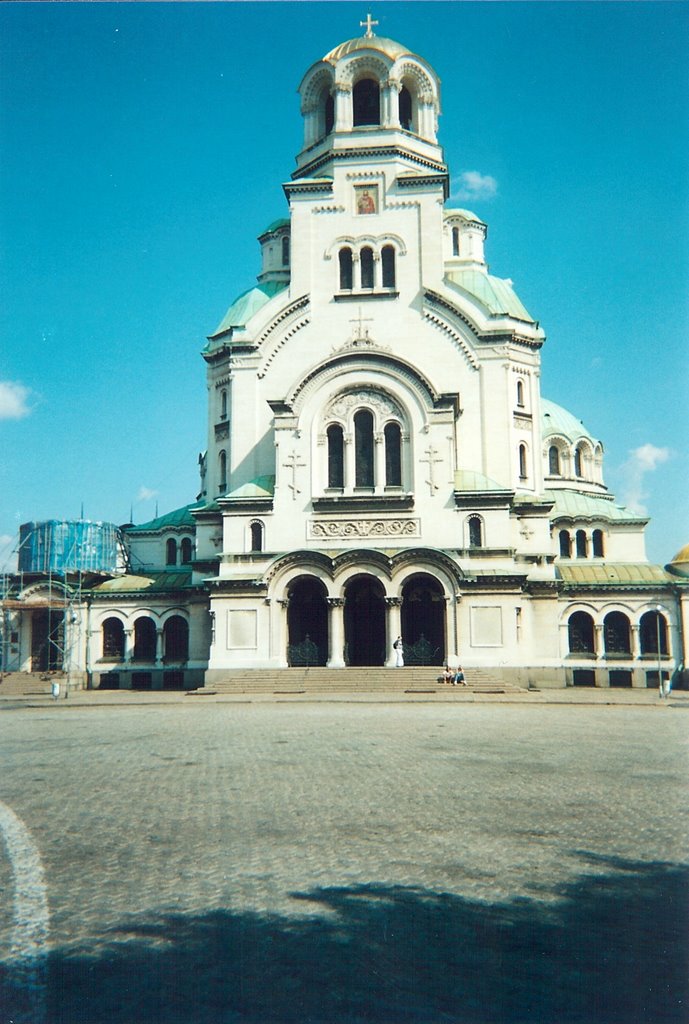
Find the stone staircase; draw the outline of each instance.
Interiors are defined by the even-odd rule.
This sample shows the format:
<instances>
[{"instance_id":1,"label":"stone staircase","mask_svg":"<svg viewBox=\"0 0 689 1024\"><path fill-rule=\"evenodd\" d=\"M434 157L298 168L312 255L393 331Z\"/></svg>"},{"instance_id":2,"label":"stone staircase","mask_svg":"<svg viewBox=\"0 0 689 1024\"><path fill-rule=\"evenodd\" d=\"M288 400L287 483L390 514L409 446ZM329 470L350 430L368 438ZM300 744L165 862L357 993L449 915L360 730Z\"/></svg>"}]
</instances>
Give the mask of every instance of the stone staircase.
<instances>
[{"instance_id":1,"label":"stone staircase","mask_svg":"<svg viewBox=\"0 0 689 1024\"><path fill-rule=\"evenodd\" d=\"M404 693L414 694L433 693L525 693L523 689L513 683L504 681L500 670L483 668L465 669L466 686L452 687L438 680L443 668L436 666L399 668L363 667L340 669L331 669L319 667L274 669L240 669L229 671L224 678L193 692L198 694L293 695L323 694Z\"/></svg>"},{"instance_id":2,"label":"stone staircase","mask_svg":"<svg viewBox=\"0 0 689 1024\"><path fill-rule=\"evenodd\" d=\"M11 672L0 676L0 696L26 696L49 695L51 691L51 684L54 679L60 682L62 691L64 692L65 678L64 673L60 672L43 673L19 672Z\"/></svg>"}]
</instances>

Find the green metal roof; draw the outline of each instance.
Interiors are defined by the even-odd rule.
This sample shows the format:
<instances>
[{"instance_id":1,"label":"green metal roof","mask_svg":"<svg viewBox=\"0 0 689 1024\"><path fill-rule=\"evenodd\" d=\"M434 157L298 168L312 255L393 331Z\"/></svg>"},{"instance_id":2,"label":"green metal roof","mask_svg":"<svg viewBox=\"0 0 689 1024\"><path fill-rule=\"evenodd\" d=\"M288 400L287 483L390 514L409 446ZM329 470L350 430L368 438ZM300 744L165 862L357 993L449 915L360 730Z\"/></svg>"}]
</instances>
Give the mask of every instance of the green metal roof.
<instances>
[{"instance_id":1,"label":"green metal roof","mask_svg":"<svg viewBox=\"0 0 689 1024\"><path fill-rule=\"evenodd\" d=\"M588 563L567 565L560 563L555 567L564 583L572 585L585 585L606 586L615 585L626 586L634 584L667 584L670 580L668 574L658 565L647 563Z\"/></svg>"},{"instance_id":2,"label":"green metal roof","mask_svg":"<svg viewBox=\"0 0 689 1024\"><path fill-rule=\"evenodd\" d=\"M288 287L287 283L283 281L269 281L257 285L242 293L232 304L227 311L222 321L210 337L211 340L233 328L242 327L265 305L276 295Z\"/></svg>"},{"instance_id":3,"label":"green metal roof","mask_svg":"<svg viewBox=\"0 0 689 1024\"><path fill-rule=\"evenodd\" d=\"M150 571L143 575L128 574L110 579L93 588L93 592L97 594L110 593L137 593L145 590L147 594L154 592L168 592L191 587L192 576L191 571Z\"/></svg>"},{"instance_id":4,"label":"green metal roof","mask_svg":"<svg viewBox=\"0 0 689 1024\"><path fill-rule=\"evenodd\" d=\"M191 514L191 510L204 508L204 502L196 502L184 506L144 523L125 527L124 531L127 535L146 532L154 532L174 528L187 528L194 529L195 521Z\"/></svg>"},{"instance_id":5,"label":"green metal roof","mask_svg":"<svg viewBox=\"0 0 689 1024\"><path fill-rule=\"evenodd\" d=\"M274 495L275 479L275 475L266 475L255 478L251 481L244 484L226 495L229 498L258 498L271 497Z\"/></svg>"},{"instance_id":6,"label":"green metal roof","mask_svg":"<svg viewBox=\"0 0 689 1024\"><path fill-rule=\"evenodd\" d=\"M490 275L483 271L475 269L459 269L450 271L445 277L445 281L452 289L469 295L480 303L490 315L507 315L531 323L537 323L518 298L510 282Z\"/></svg>"},{"instance_id":7,"label":"green metal roof","mask_svg":"<svg viewBox=\"0 0 689 1024\"><path fill-rule=\"evenodd\" d=\"M445 215L461 215L466 221L482 224L486 224L477 215L470 211L462 208L445 207Z\"/></svg>"},{"instance_id":8,"label":"green metal roof","mask_svg":"<svg viewBox=\"0 0 689 1024\"><path fill-rule=\"evenodd\" d=\"M289 218L281 218L274 221L264 229L258 237L260 238L268 234L290 225L290 221Z\"/></svg>"},{"instance_id":9,"label":"green metal roof","mask_svg":"<svg viewBox=\"0 0 689 1024\"><path fill-rule=\"evenodd\" d=\"M488 477L478 472L469 470L460 470L455 472L454 479L454 491L484 492L509 491L509 489L500 484Z\"/></svg>"},{"instance_id":10,"label":"green metal roof","mask_svg":"<svg viewBox=\"0 0 689 1024\"><path fill-rule=\"evenodd\" d=\"M646 523L647 519L621 505L617 504L613 498L589 494L574 490L565 490L551 489L546 492L549 498L555 502L550 517L552 521L565 518L575 520L602 520L616 522L629 522Z\"/></svg>"},{"instance_id":11,"label":"green metal roof","mask_svg":"<svg viewBox=\"0 0 689 1024\"><path fill-rule=\"evenodd\" d=\"M573 442L585 438L589 439L594 445L599 443L587 429L581 420L564 408L549 400L541 398L541 425L542 435L544 439L555 434L563 435Z\"/></svg>"}]
</instances>

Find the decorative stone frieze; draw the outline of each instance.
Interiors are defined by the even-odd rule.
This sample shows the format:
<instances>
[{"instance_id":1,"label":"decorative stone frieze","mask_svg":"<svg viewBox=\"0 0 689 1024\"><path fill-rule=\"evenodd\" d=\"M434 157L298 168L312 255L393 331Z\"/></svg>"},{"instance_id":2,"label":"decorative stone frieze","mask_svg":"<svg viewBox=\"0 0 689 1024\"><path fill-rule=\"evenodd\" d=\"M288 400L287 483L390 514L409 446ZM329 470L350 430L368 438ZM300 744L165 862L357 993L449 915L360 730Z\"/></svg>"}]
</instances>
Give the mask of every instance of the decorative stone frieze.
<instances>
[{"instance_id":1,"label":"decorative stone frieze","mask_svg":"<svg viewBox=\"0 0 689 1024\"><path fill-rule=\"evenodd\" d=\"M416 519L370 519L346 520L332 519L326 520L310 521L308 525L309 537L313 539L350 539L398 537L420 537L420 521Z\"/></svg>"}]
</instances>

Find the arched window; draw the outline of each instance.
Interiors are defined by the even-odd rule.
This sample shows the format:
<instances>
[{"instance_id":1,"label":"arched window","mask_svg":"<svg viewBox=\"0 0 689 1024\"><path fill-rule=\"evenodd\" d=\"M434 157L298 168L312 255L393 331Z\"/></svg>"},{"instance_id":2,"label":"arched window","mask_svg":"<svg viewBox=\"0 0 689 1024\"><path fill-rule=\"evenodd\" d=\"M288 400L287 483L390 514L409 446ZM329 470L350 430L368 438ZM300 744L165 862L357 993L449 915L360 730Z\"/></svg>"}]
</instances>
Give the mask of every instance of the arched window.
<instances>
[{"instance_id":1,"label":"arched window","mask_svg":"<svg viewBox=\"0 0 689 1024\"><path fill-rule=\"evenodd\" d=\"M380 125L380 90L378 82L369 78L364 78L355 84L353 91L353 126Z\"/></svg>"},{"instance_id":2,"label":"arched window","mask_svg":"<svg viewBox=\"0 0 689 1024\"><path fill-rule=\"evenodd\" d=\"M192 539L188 537L184 537L181 541L180 548L181 559L181 564L186 565L190 564L193 556L193 546Z\"/></svg>"},{"instance_id":3,"label":"arched window","mask_svg":"<svg viewBox=\"0 0 689 1024\"><path fill-rule=\"evenodd\" d=\"M550 475L560 475L561 471L560 466L560 453L558 447L555 445L551 445L548 453L549 467L549 471Z\"/></svg>"},{"instance_id":4,"label":"arched window","mask_svg":"<svg viewBox=\"0 0 689 1024\"><path fill-rule=\"evenodd\" d=\"M283 235L281 243L282 249L282 263L283 267L289 266L290 258L290 239L289 235Z\"/></svg>"},{"instance_id":5,"label":"arched window","mask_svg":"<svg viewBox=\"0 0 689 1024\"><path fill-rule=\"evenodd\" d=\"M123 660L124 656L125 637L123 624L120 619L113 617L109 617L102 623L102 653L104 659L113 660Z\"/></svg>"},{"instance_id":6,"label":"arched window","mask_svg":"<svg viewBox=\"0 0 689 1024\"><path fill-rule=\"evenodd\" d=\"M474 515L468 518L468 528L469 544L470 548L481 548L483 545L483 526L481 518L476 515Z\"/></svg>"},{"instance_id":7,"label":"arched window","mask_svg":"<svg viewBox=\"0 0 689 1024\"><path fill-rule=\"evenodd\" d=\"M325 100L324 110L325 126L325 136L332 132L334 125L334 113L335 109L334 102L334 97L330 94L328 94Z\"/></svg>"},{"instance_id":8,"label":"arched window","mask_svg":"<svg viewBox=\"0 0 689 1024\"><path fill-rule=\"evenodd\" d=\"M592 534L592 545L593 557L604 557L604 538L603 531L599 529L595 529Z\"/></svg>"},{"instance_id":9,"label":"arched window","mask_svg":"<svg viewBox=\"0 0 689 1024\"><path fill-rule=\"evenodd\" d=\"M177 564L177 541L173 538L169 538L166 543L166 564L169 566L173 566Z\"/></svg>"},{"instance_id":10,"label":"arched window","mask_svg":"<svg viewBox=\"0 0 689 1024\"><path fill-rule=\"evenodd\" d=\"M373 415L369 410L364 409L357 411L354 417L355 439L355 487L374 487L374 449L373 426Z\"/></svg>"},{"instance_id":11,"label":"arched window","mask_svg":"<svg viewBox=\"0 0 689 1024\"><path fill-rule=\"evenodd\" d=\"M227 456L225 451L221 450L219 454L219 482L218 489L220 493L224 493L227 488Z\"/></svg>"},{"instance_id":12,"label":"arched window","mask_svg":"<svg viewBox=\"0 0 689 1024\"><path fill-rule=\"evenodd\" d=\"M339 250L338 259L339 257L339 285L341 290L351 290L353 286L353 267L352 252L350 248L346 247Z\"/></svg>"},{"instance_id":13,"label":"arched window","mask_svg":"<svg viewBox=\"0 0 689 1024\"><path fill-rule=\"evenodd\" d=\"M525 444L521 444L519 447L519 473L520 479L525 480L527 477L527 452Z\"/></svg>"},{"instance_id":14,"label":"arched window","mask_svg":"<svg viewBox=\"0 0 689 1024\"><path fill-rule=\"evenodd\" d=\"M189 629L187 621L181 615L174 615L166 621L163 628L164 646L164 659L168 662L172 661L177 662L188 660L189 636Z\"/></svg>"},{"instance_id":15,"label":"arched window","mask_svg":"<svg viewBox=\"0 0 689 1024\"><path fill-rule=\"evenodd\" d=\"M568 623L569 653L582 653L595 654L595 632L593 619L587 612L577 611L570 616Z\"/></svg>"},{"instance_id":16,"label":"arched window","mask_svg":"<svg viewBox=\"0 0 689 1024\"><path fill-rule=\"evenodd\" d=\"M221 392L221 419L227 419L227 392L224 388Z\"/></svg>"},{"instance_id":17,"label":"arched window","mask_svg":"<svg viewBox=\"0 0 689 1024\"><path fill-rule=\"evenodd\" d=\"M604 620L604 638L606 654L629 654L631 650L630 642L630 625L628 617L619 611L614 611L607 614Z\"/></svg>"},{"instance_id":18,"label":"arched window","mask_svg":"<svg viewBox=\"0 0 689 1024\"><path fill-rule=\"evenodd\" d=\"M360 255L360 262L361 284L362 289L372 289L374 286L374 266L373 251L369 246L362 248Z\"/></svg>"},{"instance_id":19,"label":"arched window","mask_svg":"<svg viewBox=\"0 0 689 1024\"><path fill-rule=\"evenodd\" d=\"M644 613L640 620L640 648L641 654L655 654L668 655L668 637L667 622L663 614L655 610Z\"/></svg>"},{"instance_id":20,"label":"arched window","mask_svg":"<svg viewBox=\"0 0 689 1024\"><path fill-rule=\"evenodd\" d=\"M399 119L402 129L408 131L412 131L412 98L411 94L407 88L403 86L399 93Z\"/></svg>"},{"instance_id":21,"label":"arched window","mask_svg":"<svg viewBox=\"0 0 689 1024\"><path fill-rule=\"evenodd\" d=\"M157 630L154 622L150 617L144 616L136 620L134 626L134 645L133 658L137 661L155 661L156 657L156 650Z\"/></svg>"},{"instance_id":22,"label":"arched window","mask_svg":"<svg viewBox=\"0 0 689 1024\"><path fill-rule=\"evenodd\" d=\"M382 248L381 254L382 266L382 286L385 288L394 288L396 283L395 264L395 248L391 245L387 245Z\"/></svg>"},{"instance_id":23,"label":"arched window","mask_svg":"<svg viewBox=\"0 0 689 1024\"><path fill-rule=\"evenodd\" d=\"M458 227L452 227L452 252L454 256L459 256L460 252L460 233Z\"/></svg>"},{"instance_id":24,"label":"arched window","mask_svg":"<svg viewBox=\"0 0 689 1024\"><path fill-rule=\"evenodd\" d=\"M402 483L401 458L401 431L398 423L387 423L384 429L386 486L394 487L401 487Z\"/></svg>"},{"instance_id":25,"label":"arched window","mask_svg":"<svg viewBox=\"0 0 689 1024\"><path fill-rule=\"evenodd\" d=\"M575 450L574 457L574 468L576 477L583 477L583 465L582 450L580 446L577 446Z\"/></svg>"},{"instance_id":26,"label":"arched window","mask_svg":"<svg viewBox=\"0 0 689 1024\"><path fill-rule=\"evenodd\" d=\"M263 552L263 543L264 531L263 524L259 521L255 521L250 525L251 549L252 552Z\"/></svg>"},{"instance_id":27,"label":"arched window","mask_svg":"<svg viewBox=\"0 0 689 1024\"><path fill-rule=\"evenodd\" d=\"M565 530L561 530L559 533L559 542L560 556L564 558L571 558L571 539L569 531Z\"/></svg>"},{"instance_id":28,"label":"arched window","mask_svg":"<svg viewBox=\"0 0 689 1024\"><path fill-rule=\"evenodd\" d=\"M336 424L328 426L327 433L328 457L328 487L333 488L344 488L344 439L342 427Z\"/></svg>"},{"instance_id":29,"label":"arched window","mask_svg":"<svg viewBox=\"0 0 689 1024\"><path fill-rule=\"evenodd\" d=\"M524 385L523 380L519 379L516 384L516 402L518 407L523 408L525 403L524 402Z\"/></svg>"},{"instance_id":30,"label":"arched window","mask_svg":"<svg viewBox=\"0 0 689 1024\"><path fill-rule=\"evenodd\" d=\"M588 541L586 533L583 529L576 532L576 554L577 558L586 558L588 554Z\"/></svg>"}]
</instances>

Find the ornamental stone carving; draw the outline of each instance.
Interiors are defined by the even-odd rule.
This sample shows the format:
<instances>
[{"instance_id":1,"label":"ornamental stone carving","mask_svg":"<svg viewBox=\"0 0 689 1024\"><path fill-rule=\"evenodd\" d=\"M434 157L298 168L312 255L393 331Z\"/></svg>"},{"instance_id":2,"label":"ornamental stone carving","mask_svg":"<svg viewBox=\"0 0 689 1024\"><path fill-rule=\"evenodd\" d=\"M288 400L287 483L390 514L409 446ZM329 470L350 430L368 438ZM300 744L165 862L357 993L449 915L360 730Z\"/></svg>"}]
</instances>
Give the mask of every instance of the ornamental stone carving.
<instances>
[{"instance_id":1,"label":"ornamental stone carving","mask_svg":"<svg viewBox=\"0 0 689 1024\"><path fill-rule=\"evenodd\" d=\"M310 523L310 534L312 538L335 539L356 539L376 537L416 537L420 536L418 519L361 519L359 520L322 520Z\"/></svg>"},{"instance_id":2,"label":"ornamental stone carving","mask_svg":"<svg viewBox=\"0 0 689 1024\"><path fill-rule=\"evenodd\" d=\"M354 408L364 405L378 412L380 416L394 415L402 419L402 412L398 404L389 396L380 392L362 388L356 391L351 391L343 395L339 395L330 403L326 415L346 420L350 411Z\"/></svg>"}]
</instances>

